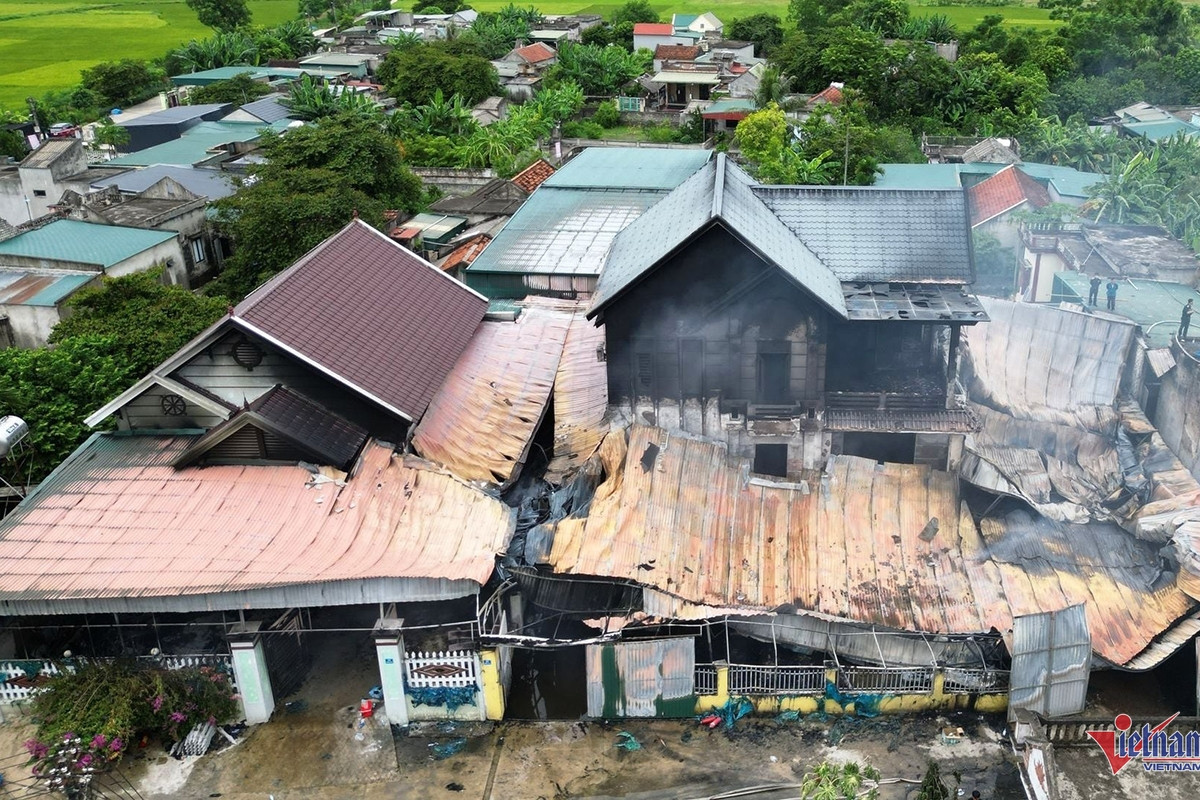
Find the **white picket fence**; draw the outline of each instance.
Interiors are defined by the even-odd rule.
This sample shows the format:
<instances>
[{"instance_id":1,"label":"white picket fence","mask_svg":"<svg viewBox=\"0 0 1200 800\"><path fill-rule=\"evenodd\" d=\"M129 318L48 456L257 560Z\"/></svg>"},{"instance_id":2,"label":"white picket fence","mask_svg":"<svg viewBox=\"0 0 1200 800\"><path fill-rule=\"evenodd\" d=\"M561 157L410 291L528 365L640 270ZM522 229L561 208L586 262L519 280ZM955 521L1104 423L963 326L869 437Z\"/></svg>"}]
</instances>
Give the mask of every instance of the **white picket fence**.
<instances>
[{"instance_id":1,"label":"white picket fence","mask_svg":"<svg viewBox=\"0 0 1200 800\"><path fill-rule=\"evenodd\" d=\"M406 652L405 659L406 684L414 688L437 687L460 687L477 686L479 679L478 653L469 651Z\"/></svg>"},{"instance_id":2,"label":"white picket fence","mask_svg":"<svg viewBox=\"0 0 1200 800\"><path fill-rule=\"evenodd\" d=\"M235 694L238 690L232 667L232 656L223 654L187 654L156 657L148 656L139 657L139 661L158 661L164 667L171 670L209 666L221 668L226 674L232 690ZM27 672L20 665L30 662L0 662L0 704L11 704L27 700L39 691L41 687L16 685L12 683L12 679L27 677ZM47 677L59 674L60 669L54 662L41 662L39 675ZM75 658L76 663L86 662L85 658Z\"/></svg>"}]
</instances>

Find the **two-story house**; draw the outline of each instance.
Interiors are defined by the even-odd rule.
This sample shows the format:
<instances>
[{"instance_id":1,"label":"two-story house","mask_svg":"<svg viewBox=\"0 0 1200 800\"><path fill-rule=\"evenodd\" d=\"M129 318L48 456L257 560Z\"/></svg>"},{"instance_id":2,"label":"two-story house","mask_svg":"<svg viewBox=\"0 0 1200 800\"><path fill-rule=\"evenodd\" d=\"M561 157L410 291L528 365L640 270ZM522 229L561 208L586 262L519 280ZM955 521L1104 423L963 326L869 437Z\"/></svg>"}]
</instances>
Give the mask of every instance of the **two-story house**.
<instances>
[{"instance_id":1,"label":"two-story house","mask_svg":"<svg viewBox=\"0 0 1200 800\"><path fill-rule=\"evenodd\" d=\"M754 459L756 472L785 476L819 468L831 453L866 456L885 461L954 466L973 422L956 389L956 367L961 328L987 319L968 287L973 277L965 202L962 191L885 191L853 187L775 187L759 185L721 154L616 235L587 313L605 325L609 400L619 418L726 441L734 454ZM873 219L870 227L855 227L854 219Z\"/></svg>"}]
</instances>

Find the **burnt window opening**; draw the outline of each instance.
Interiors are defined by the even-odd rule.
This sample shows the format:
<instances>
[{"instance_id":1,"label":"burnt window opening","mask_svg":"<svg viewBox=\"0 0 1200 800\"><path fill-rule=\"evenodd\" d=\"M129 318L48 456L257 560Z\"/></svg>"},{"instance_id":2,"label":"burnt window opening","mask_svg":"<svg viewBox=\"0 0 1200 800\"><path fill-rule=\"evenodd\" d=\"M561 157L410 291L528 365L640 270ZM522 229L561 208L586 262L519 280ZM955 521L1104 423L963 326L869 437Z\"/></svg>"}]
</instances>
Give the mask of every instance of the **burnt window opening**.
<instances>
[{"instance_id":1,"label":"burnt window opening","mask_svg":"<svg viewBox=\"0 0 1200 800\"><path fill-rule=\"evenodd\" d=\"M32 194L36 197L43 198L47 196L47 192L45 190L35 189Z\"/></svg>"},{"instance_id":2,"label":"burnt window opening","mask_svg":"<svg viewBox=\"0 0 1200 800\"><path fill-rule=\"evenodd\" d=\"M680 390L683 397L699 397L703 394L704 372L704 342L700 339L680 339L679 356Z\"/></svg>"},{"instance_id":3,"label":"burnt window opening","mask_svg":"<svg viewBox=\"0 0 1200 800\"><path fill-rule=\"evenodd\" d=\"M916 434L871 433L867 432L845 432L843 436L841 454L872 459L881 463L894 463L915 464Z\"/></svg>"},{"instance_id":4,"label":"burnt window opening","mask_svg":"<svg viewBox=\"0 0 1200 800\"><path fill-rule=\"evenodd\" d=\"M634 346L632 371L633 383L633 392L635 396L654 396L656 386L655 375L655 362L652 341L637 341Z\"/></svg>"},{"instance_id":5,"label":"burnt window opening","mask_svg":"<svg viewBox=\"0 0 1200 800\"><path fill-rule=\"evenodd\" d=\"M767 475L785 478L787 477L787 466L788 444L760 444L755 446L755 452L753 464L753 472L763 475Z\"/></svg>"},{"instance_id":6,"label":"burnt window opening","mask_svg":"<svg viewBox=\"0 0 1200 800\"><path fill-rule=\"evenodd\" d=\"M790 350L788 342L772 342L764 341L759 343L757 359L757 402L765 404L788 404L791 398L790 385Z\"/></svg>"}]
</instances>

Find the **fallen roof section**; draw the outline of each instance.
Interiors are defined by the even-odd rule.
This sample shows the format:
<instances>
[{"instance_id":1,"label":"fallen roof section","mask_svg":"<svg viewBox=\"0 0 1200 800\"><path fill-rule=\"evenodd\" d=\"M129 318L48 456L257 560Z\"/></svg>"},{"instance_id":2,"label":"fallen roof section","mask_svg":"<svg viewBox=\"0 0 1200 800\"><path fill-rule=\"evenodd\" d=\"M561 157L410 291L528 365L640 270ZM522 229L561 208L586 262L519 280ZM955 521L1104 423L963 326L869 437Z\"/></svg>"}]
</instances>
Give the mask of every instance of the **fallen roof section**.
<instances>
[{"instance_id":1,"label":"fallen roof section","mask_svg":"<svg viewBox=\"0 0 1200 800\"><path fill-rule=\"evenodd\" d=\"M600 451L608 480L597 490L587 516L557 522L549 560L556 573L633 581L676 603L658 612L682 616L702 605L724 615L732 608L750 614L780 610L909 631L967 635L997 630L1011 641L1012 617L1087 602L1094 651L1114 664L1124 665L1192 610L1194 604L1162 569L1156 546L1139 541L1113 525L1066 526L1017 512L1002 519L987 519L981 532L960 499L956 476L922 467L836 455L819 485L791 484L750 475L748 461L728 458L725 445L637 425L606 437Z\"/></svg>"},{"instance_id":2,"label":"fallen roof section","mask_svg":"<svg viewBox=\"0 0 1200 800\"><path fill-rule=\"evenodd\" d=\"M1122 372L1135 329L1133 324L1048 306L980 297L991 323L966 329L964 336L968 358L964 359L964 380L974 400L1019 418L1080 426L1094 430L1095 407L1112 407L1118 396Z\"/></svg>"},{"instance_id":3,"label":"fallen roof section","mask_svg":"<svg viewBox=\"0 0 1200 800\"><path fill-rule=\"evenodd\" d=\"M436 395L414 433L413 446L423 456L444 465L461 478L506 486L516 479L528 456L560 375L567 376L561 403L555 393L555 455L565 460L555 468L560 473L591 454L601 437L593 413L598 402L602 416L607 397L606 379L598 386L592 379L596 370L586 370L587 352L579 352L591 346L590 361L598 362L594 340L603 341L603 329L599 333L584 317L582 303L531 298L520 304L520 313L514 321L485 320ZM569 339L573 341L569 363L563 364L564 352Z\"/></svg>"},{"instance_id":4,"label":"fallen roof section","mask_svg":"<svg viewBox=\"0 0 1200 800\"><path fill-rule=\"evenodd\" d=\"M501 502L418 459L396 455L385 445L369 443L350 478L343 473L315 473L299 466L220 466L176 471L171 463L197 438L197 434L164 433L160 435L95 434L0 523L0 558L7 566L0 578L0 608L6 614L49 614L120 611L192 611L448 599L473 594L493 573L495 556L505 549L514 528L513 513Z\"/></svg>"}]
</instances>

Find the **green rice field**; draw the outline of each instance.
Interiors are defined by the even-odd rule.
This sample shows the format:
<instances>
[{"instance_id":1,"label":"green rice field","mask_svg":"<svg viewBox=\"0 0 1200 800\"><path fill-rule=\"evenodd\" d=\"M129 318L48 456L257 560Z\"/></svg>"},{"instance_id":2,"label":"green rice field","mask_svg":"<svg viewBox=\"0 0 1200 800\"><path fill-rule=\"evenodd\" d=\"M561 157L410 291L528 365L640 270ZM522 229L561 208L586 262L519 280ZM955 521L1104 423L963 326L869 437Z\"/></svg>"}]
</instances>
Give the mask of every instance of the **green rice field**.
<instances>
[{"instance_id":1,"label":"green rice field","mask_svg":"<svg viewBox=\"0 0 1200 800\"><path fill-rule=\"evenodd\" d=\"M39 96L47 90L67 88L78 82L80 71L100 62L124 58L151 59L162 56L167 50L193 39L211 35L211 30L201 25L183 0L112 0L108 2L89 2L85 0L0 0L0 108L23 109L25 97ZM248 0L255 24L275 24L297 16L297 0Z\"/></svg>"},{"instance_id":2,"label":"green rice field","mask_svg":"<svg viewBox=\"0 0 1200 800\"><path fill-rule=\"evenodd\" d=\"M0 108L22 109L25 97L42 95L45 91L70 87L78 81L80 71L99 62L124 58L153 59L187 40L211 35L182 0L117 0L93 2L86 0L0 0ZM997 13L1016 25L1048 26L1057 24L1049 19L1048 12L1030 5L993 7L943 6L912 3L914 15L944 14L962 29L973 26L986 14ZM763 12L786 15L786 0L663 0L651 4L665 19L671 12L696 13L714 9L724 21ZM518 0L519 4L534 4L545 13L599 13L607 16L625 0L608 0L590 3L583 0ZM274 24L297 16L296 0L248 0L255 24ZM481 11L497 10L513 0L475 0L474 7Z\"/></svg>"}]
</instances>

